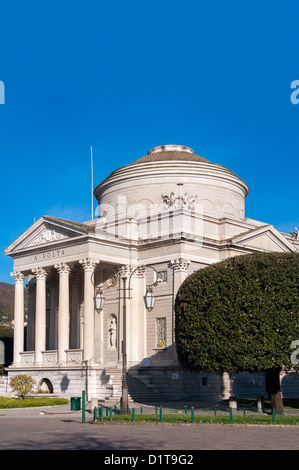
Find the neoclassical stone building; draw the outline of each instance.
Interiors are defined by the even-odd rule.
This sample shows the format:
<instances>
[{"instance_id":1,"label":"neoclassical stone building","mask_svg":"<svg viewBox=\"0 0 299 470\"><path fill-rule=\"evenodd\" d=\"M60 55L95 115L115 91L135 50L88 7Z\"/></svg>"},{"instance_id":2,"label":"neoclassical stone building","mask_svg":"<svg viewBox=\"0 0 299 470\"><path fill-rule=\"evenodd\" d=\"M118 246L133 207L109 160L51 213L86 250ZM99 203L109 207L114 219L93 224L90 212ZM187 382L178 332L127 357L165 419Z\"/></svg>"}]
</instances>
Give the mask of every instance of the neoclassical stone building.
<instances>
[{"instance_id":1,"label":"neoclassical stone building","mask_svg":"<svg viewBox=\"0 0 299 470\"><path fill-rule=\"evenodd\" d=\"M80 223L45 215L39 219L4 251L14 259L15 300L14 361L8 369L9 377L21 372L31 374L41 386L61 395L72 396L86 390L88 398L118 397L123 355L125 351L129 376L155 396L192 397L198 399L224 397L233 392L262 394L264 383L260 376L252 380L252 376L222 377L204 372L192 373L181 369L177 360L174 339L174 300L180 284L193 271L229 257L260 251L275 251L290 252L299 250L298 233L282 234L271 225L247 218L245 214L245 200L249 190L248 185L230 170L197 155L188 147L177 145L166 145L153 148L147 155L115 171L96 187L94 193L98 203L96 217L92 220ZM24 281L29 289L27 329L24 336ZM145 301L146 294L155 298L154 305L148 306ZM103 305L95 305L96 296Z\"/></svg>"}]
</instances>

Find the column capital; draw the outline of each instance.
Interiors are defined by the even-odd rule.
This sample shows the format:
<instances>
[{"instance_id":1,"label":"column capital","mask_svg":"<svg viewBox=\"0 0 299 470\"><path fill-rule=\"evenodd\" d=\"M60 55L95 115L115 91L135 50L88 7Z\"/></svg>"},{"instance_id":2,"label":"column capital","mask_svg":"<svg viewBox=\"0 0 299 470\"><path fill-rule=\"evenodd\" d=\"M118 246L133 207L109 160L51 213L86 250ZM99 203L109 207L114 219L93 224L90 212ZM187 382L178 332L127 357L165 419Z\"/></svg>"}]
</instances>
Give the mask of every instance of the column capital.
<instances>
[{"instance_id":1,"label":"column capital","mask_svg":"<svg viewBox=\"0 0 299 470\"><path fill-rule=\"evenodd\" d=\"M190 261L183 258L177 258L179 259L172 260L170 264L171 264L171 268L175 271L180 271L187 272L188 267L190 263Z\"/></svg>"},{"instance_id":2,"label":"column capital","mask_svg":"<svg viewBox=\"0 0 299 470\"><path fill-rule=\"evenodd\" d=\"M59 273L59 275L70 275L68 274L72 271L71 270L70 266L65 263L60 263L53 266L57 269Z\"/></svg>"},{"instance_id":3,"label":"column capital","mask_svg":"<svg viewBox=\"0 0 299 470\"><path fill-rule=\"evenodd\" d=\"M43 268L40 267L32 269L32 273L35 274L36 278L39 279L44 279L42 280L46 279L47 275L47 271Z\"/></svg>"},{"instance_id":4,"label":"column capital","mask_svg":"<svg viewBox=\"0 0 299 470\"><path fill-rule=\"evenodd\" d=\"M120 267L117 272L117 276L120 278L126 278L126 279L130 277L134 271L135 270L136 270L134 274L138 275L136 274L140 275L144 274L144 270L143 272L144 267L142 266L138 267L135 265L124 265Z\"/></svg>"},{"instance_id":5,"label":"column capital","mask_svg":"<svg viewBox=\"0 0 299 470\"><path fill-rule=\"evenodd\" d=\"M10 273L11 276L15 278L14 279L15 283L23 283L25 278L25 275L21 272L19 271L15 271Z\"/></svg>"},{"instance_id":6,"label":"column capital","mask_svg":"<svg viewBox=\"0 0 299 470\"><path fill-rule=\"evenodd\" d=\"M84 271L88 271L93 272L96 266L96 265L101 261L90 258L85 258L81 260L79 260L79 262L82 266L84 270Z\"/></svg>"}]
</instances>

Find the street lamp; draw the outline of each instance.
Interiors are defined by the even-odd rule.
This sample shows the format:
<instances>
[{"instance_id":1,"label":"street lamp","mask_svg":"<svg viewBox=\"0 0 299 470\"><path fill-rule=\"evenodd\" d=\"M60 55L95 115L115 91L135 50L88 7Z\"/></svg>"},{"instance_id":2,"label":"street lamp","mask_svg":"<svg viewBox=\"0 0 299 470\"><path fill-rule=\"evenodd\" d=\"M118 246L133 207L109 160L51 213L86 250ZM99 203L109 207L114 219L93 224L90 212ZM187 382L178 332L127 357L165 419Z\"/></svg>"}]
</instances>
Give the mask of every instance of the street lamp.
<instances>
[{"instance_id":1,"label":"street lamp","mask_svg":"<svg viewBox=\"0 0 299 470\"><path fill-rule=\"evenodd\" d=\"M127 373L127 363L126 334L126 300L131 298L130 295L131 288L130 287L131 278L136 271L140 269L140 267L136 267L131 273L128 279L128 287L126 286L127 276L122 276L123 286L123 330L122 353L123 357L122 366L122 387L121 408L122 412L126 412L128 404L128 396ZM158 277L157 272L155 268L151 266L147 266L155 271L156 279L154 283L146 286L146 292L144 296L144 300L146 309L150 312L154 307L155 301L155 297L153 292L152 287L158 284ZM94 305L95 309L98 313L102 311L105 303L105 298L101 289L99 288L96 292L94 298ZM112 273L116 274L112 269L108 268ZM92 276L92 281L94 285L94 279ZM127 298L127 289L129 294Z\"/></svg>"},{"instance_id":2,"label":"street lamp","mask_svg":"<svg viewBox=\"0 0 299 470\"><path fill-rule=\"evenodd\" d=\"M145 295L144 298L145 305L148 311L150 312L154 307L155 301L155 297L153 293L152 288L151 286L147 286L147 290Z\"/></svg>"},{"instance_id":3,"label":"street lamp","mask_svg":"<svg viewBox=\"0 0 299 470\"><path fill-rule=\"evenodd\" d=\"M122 382L122 386L121 409L123 413L125 413L128 405L128 395L127 372L127 361L126 338L126 301L127 297L126 292L127 287L126 286L127 276L122 276L123 284L123 342L122 347L123 359ZM153 309L155 301L155 297L152 290L152 286L157 285L158 281L157 271L151 266L147 266L155 271L156 275L156 279L154 283L147 286L146 293L144 297L145 305L148 311L150 311ZM136 267L131 273L129 277L128 291L129 293L128 299L130 299L130 285L131 279L133 275L141 267Z\"/></svg>"},{"instance_id":4,"label":"street lamp","mask_svg":"<svg viewBox=\"0 0 299 470\"><path fill-rule=\"evenodd\" d=\"M105 298L103 294L101 289L99 289L96 293L95 297L94 298L94 303L95 309L96 309L98 313L103 310L104 305L105 301Z\"/></svg>"}]
</instances>

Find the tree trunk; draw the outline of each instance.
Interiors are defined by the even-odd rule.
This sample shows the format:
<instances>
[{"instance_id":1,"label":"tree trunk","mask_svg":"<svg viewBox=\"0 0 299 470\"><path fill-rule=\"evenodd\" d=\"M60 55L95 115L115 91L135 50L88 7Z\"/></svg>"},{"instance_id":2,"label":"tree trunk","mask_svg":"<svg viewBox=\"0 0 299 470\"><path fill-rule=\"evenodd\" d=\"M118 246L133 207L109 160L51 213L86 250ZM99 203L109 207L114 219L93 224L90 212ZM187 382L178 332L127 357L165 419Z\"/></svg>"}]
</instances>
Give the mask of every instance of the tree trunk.
<instances>
[{"instance_id":1,"label":"tree trunk","mask_svg":"<svg viewBox=\"0 0 299 470\"><path fill-rule=\"evenodd\" d=\"M271 405L271 409L275 409L275 414L283 414L283 405L282 394L280 384L280 369L274 368L276 369L271 369L266 371L266 390L269 396L270 401Z\"/></svg>"}]
</instances>

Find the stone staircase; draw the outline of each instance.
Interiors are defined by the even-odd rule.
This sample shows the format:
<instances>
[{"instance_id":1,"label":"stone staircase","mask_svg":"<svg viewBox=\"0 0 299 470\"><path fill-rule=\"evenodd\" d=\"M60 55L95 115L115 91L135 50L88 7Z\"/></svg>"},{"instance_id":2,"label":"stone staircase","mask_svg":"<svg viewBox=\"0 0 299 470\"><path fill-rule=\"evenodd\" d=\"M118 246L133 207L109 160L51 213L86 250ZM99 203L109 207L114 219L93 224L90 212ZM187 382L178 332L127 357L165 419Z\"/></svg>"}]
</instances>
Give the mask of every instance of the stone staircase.
<instances>
[{"instance_id":1,"label":"stone staircase","mask_svg":"<svg viewBox=\"0 0 299 470\"><path fill-rule=\"evenodd\" d=\"M128 390L128 396L129 402L133 402L145 404L146 403L157 403L161 401L162 397L150 382L150 377L139 375L135 372L128 372L127 376ZM107 386L111 391L111 395L105 399L105 405L108 406L117 404L120 402L122 393L122 370L117 368L112 367L106 369L106 375L109 376L109 381Z\"/></svg>"}]
</instances>

